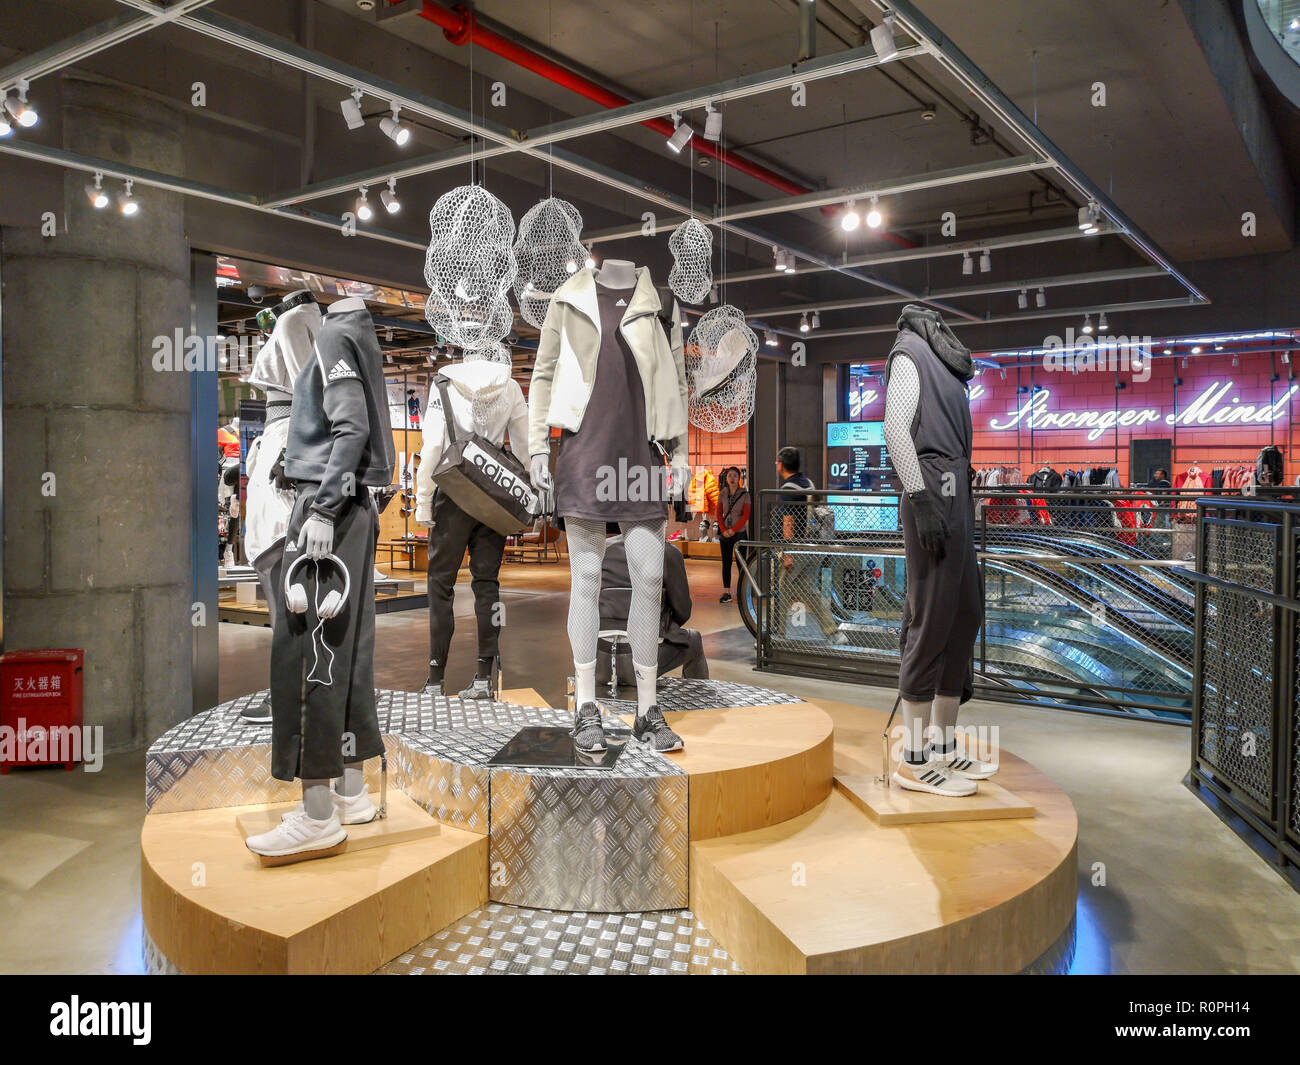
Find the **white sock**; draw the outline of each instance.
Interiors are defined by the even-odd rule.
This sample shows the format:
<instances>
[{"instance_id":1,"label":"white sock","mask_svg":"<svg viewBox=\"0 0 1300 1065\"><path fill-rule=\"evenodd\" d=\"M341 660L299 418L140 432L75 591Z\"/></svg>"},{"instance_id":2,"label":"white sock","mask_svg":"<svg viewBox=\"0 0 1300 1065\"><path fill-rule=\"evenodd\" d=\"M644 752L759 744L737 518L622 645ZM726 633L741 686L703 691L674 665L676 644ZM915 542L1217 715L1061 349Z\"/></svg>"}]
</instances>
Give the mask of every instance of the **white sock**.
<instances>
[{"instance_id":1,"label":"white sock","mask_svg":"<svg viewBox=\"0 0 1300 1065\"><path fill-rule=\"evenodd\" d=\"M575 663L575 709L581 708L585 703L595 702L595 673L596 661L585 664Z\"/></svg>"},{"instance_id":2,"label":"white sock","mask_svg":"<svg viewBox=\"0 0 1300 1065\"><path fill-rule=\"evenodd\" d=\"M936 695L931 707L931 719L932 743L936 752L940 754L951 754L955 749L955 729L960 705L958 697Z\"/></svg>"},{"instance_id":3,"label":"white sock","mask_svg":"<svg viewBox=\"0 0 1300 1065\"><path fill-rule=\"evenodd\" d=\"M657 690L657 668L653 666L642 666L634 662L633 665L637 688L637 717L643 717L656 702Z\"/></svg>"}]
</instances>

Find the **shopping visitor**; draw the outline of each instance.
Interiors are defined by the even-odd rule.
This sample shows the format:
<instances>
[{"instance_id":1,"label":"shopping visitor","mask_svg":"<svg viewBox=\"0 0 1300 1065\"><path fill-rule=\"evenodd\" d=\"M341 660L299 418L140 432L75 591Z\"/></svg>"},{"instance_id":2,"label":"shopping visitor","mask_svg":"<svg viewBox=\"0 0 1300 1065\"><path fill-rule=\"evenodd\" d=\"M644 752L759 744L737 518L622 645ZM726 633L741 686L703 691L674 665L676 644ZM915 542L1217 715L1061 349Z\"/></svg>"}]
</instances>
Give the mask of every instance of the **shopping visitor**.
<instances>
[{"instance_id":1,"label":"shopping visitor","mask_svg":"<svg viewBox=\"0 0 1300 1065\"><path fill-rule=\"evenodd\" d=\"M780 570L777 576L778 635L791 639L791 621L798 627L808 615L818 624L824 637L834 646L846 645L848 641L830 612L820 586L821 555L805 550L780 552ZM783 491L774 510L773 540L786 543L806 540L811 532L809 518L816 499L806 493L816 491L816 486L801 469L801 455L797 448L787 446L780 449L776 462L777 477Z\"/></svg>"},{"instance_id":2,"label":"shopping visitor","mask_svg":"<svg viewBox=\"0 0 1300 1065\"><path fill-rule=\"evenodd\" d=\"M731 603L732 566L736 542L744 536L751 513L751 499L749 491L744 487L741 471L735 465L723 470L722 483L718 497L716 515L721 546L723 593L719 601L723 603Z\"/></svg>"}]
</instances>

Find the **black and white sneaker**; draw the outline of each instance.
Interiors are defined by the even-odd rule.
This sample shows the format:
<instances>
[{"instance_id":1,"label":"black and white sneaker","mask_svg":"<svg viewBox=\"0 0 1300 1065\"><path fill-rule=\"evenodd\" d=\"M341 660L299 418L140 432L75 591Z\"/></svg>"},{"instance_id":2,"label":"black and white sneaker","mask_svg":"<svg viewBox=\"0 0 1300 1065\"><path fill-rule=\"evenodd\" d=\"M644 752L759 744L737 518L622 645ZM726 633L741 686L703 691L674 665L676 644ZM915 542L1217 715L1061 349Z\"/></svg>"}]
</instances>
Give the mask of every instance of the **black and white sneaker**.
<instances>
[{"instance_id":1,"label":"black and white sneaker","mask_svg":"<svg viewBox=\"0 0 1300 1065\"><path fill-rule=\"evenodd\" d=\"M683 749L684 744L680 736L671 729L656 704L649 708L644 716L637 714L633 728L633 736L639 742L647 744L655 751L665 753Z\"/></svg>"},{"instance_id":2,"label":"black and white sneaker","mask_svg":"<svg viewBox=\"0 0 1300 1065\"><path fill-rule=\"evenodd\" d=\"M425 683L419 693L424 696L435 696L440 697L444 695L443 686L441 681L433 681L430 677Z\"/></svg>"},{"instance_id":3,"label":"black and white sneaker","mask_svg":"<svg viewBox=\"0 0 1300 1065\"><path fill-rule=\"evenodd\" d=\"M240 716L241 722L256 724L264 724L272 722L271 702L269 696L257 702L250 702L241 711Z\"/></svg>"},{"instance_id":4,"label":"black and white sneaker","mask_svg":"<svg viewBox=\"0 0 1300 1065\"><path fill-rule=\"evenodd\" d=\"M583 703L575 713L574 723L572 731L575 748L582 752L601 752L606 749L605 736L601 720L601 711L595 702Z\"/></svg>"},{"instance_id":5,"label":"black and white sneaker","mask_svg":"<svg viewBox=\"0 0 1300 1065\"><path fill-rule=\"evenodd\" d=\"M955 748L951 753L946 754L936 751L932 755L933 760L941 766L954 773L972 780L982 780L990 778L998 772L999 767L997 763L987 762L967 757Z\"/></svg>"},{"instance_id":6,"label":"black and white sneaker","mask_svg":"<svg viewBox=\"0 0 1300 1065\"><path fill-rule=\"evenodd\" d=\"M966 797L975 794L978 789L974 780L949 772L943 763L930 761L917 765L903 761L892 775L892 782L903 789L950 797Z\"/></svg>"},{"instance_id":7,"label":"black and white sneaker","mask_svg":"<svg viewBox=\"0 0 1300 1065\"><path fill-rule=\"evenodd\" d=\"M732 595L728 592L724 592L718 601L722 604L731 603L733 599Z\"/></svg>"},{"instance_id":8,"label":"black and white sneaker","mask_svg":"<svg viewBox=\"0 0 1300 1065\"><path fill-rule=\"evenodd\" d=\"M470 685L459 692L459 698L466 700L482 700L491 699L492 694L490 678L480 678L476 677Z\"/></svg>"}]
</instances>

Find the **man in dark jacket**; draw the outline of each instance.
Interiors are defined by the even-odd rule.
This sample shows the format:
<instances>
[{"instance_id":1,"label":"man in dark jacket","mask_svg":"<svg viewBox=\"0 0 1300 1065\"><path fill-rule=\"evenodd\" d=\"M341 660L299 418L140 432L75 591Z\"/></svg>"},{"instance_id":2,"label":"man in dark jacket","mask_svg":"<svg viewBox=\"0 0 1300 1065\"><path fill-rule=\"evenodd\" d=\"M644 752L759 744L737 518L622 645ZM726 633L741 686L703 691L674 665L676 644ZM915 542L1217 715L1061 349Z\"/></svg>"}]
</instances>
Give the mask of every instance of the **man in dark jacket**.
<instances>
[{"instance_id":1,"label":"man in dark jacket","mask_svg":"<svg viewBox=\"0 0 1300 1065\"><path fill-rule=\"evenodd\" d=\"M684 559L680 551L670 543L665 543L661 608L660 639L658 647L658 675L662 676L680 665L683 678L708 679L709 675L700 632L682 627L691 617L692 605ZM625 546L621 535L611 535L607 540L603 563L599 605L601 631L626 631L631 592ZM635 684L629 646L624 638L618 645L618 674L620 685ZM601 639L598 647L597 682L607 683L610 677L609 640Z\"/></svg>"}]
</instances>

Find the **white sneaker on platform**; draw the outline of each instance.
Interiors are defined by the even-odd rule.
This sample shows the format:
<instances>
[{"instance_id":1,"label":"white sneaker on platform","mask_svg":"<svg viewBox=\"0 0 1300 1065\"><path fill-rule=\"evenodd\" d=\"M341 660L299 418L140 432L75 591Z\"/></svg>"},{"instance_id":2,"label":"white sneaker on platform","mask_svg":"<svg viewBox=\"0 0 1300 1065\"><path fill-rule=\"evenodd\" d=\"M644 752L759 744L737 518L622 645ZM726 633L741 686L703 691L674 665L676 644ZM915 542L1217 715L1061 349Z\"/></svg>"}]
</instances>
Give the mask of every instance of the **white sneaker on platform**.
<instances>
[{"instance_id":1,"label":"white sneaker on platform","mask_svg":"<svg viewBox=\"0 0 1300 1065\"><path fill-rule=\"evenodd\" d=\"M378 809L370 799L368 792L364 789L355 796L349 797L342 795L331 787L331 795L334 803L335 813L342 825L357 825L371 823L378 814ZM282 820L304 814L305 810L301 802L283 815Z\"/></svg>"},{"instance_id":2,"label":"white sneaker on platform","mask_svg":"<svg viewBox=\"0 0 1300 1065\"><path fill-rule=\"evenodd\" d=\"M901 763L891 778L894 784L905 789L950 797L966 797L977 793L977 784L972 780L948 771L943 764L933 761L929 761L921 765L915 765L905 762Z\"/></svg>"},{"instance_id":3,"label":"white sneaker on platform","mask_svg":"<svg viewBox=\"0 0 1300 1065\"><path fill-rule=\"evenodd\" d=\"M955 774L974 780L983 780L989 778L998 772L999 764L970 758L957 749L947 755L935 751L932 755L933 761Z\"/></svg>"},{"instance_id":4,"label":"white sneaker on platform","mask_svg":"<svg viewBox=\"0 0 1300 1065\"><path fill-rule=\"evenodd\" d=\"M313 819L304 812L295 811L286 816L279 825L267 832L246 838L246 846L261 859L263 865L278 865L331 856L341 851L346 844L347 836L336 812L324 820Z\"/></svg>"}]
</instances>

